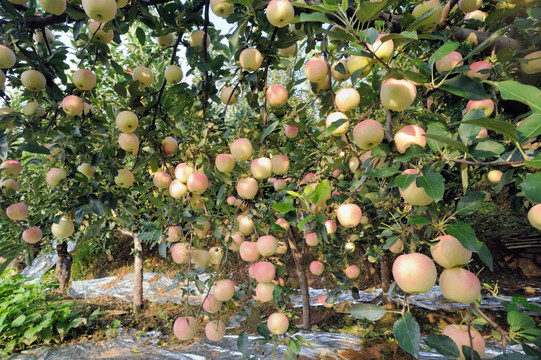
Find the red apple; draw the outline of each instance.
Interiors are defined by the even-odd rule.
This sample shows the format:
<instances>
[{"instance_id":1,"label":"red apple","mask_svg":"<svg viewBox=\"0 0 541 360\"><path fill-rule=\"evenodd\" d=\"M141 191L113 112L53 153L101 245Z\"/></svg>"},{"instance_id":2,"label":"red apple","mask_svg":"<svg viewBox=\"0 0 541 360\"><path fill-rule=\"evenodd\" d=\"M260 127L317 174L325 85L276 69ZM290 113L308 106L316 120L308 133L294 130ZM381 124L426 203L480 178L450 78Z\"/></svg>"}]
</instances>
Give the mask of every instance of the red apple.
<instances>
[{"instance_id":1,"label":"red apple","mask_svg":"<svg viewBox=\"0 0 541 360\"><path fill-rule=\"evenodd\" d=\"M282 85L272 85L267 88L266 92L265 92L268 104L272 106L280 107L286 104L288 97L288 93L286 88Z\"/></svg>"},{"instance_id":2,"label":"red apple","mask_svg":"<svg viewBox=\"0 0 541 360\"><path fill-rule=\"evenodd\" d=\"M280 154L276 155L274 155L271 160L272 168L272 172L278 175L282 175L286 174L289 168L289 160L288 156Z\"/></svg>"},{"instance_id":3,"label":"red apple","mask_svg":"<svg viewBox=\"0 0 541 360\"><path fill-rule=\"evenodd\" d=\"M203 194L209 186L210 184L206 175L202 173L197 172L193 172L188 178L186 184L187 187L190 192L197 195Z\"/></svg>"},{"instance_id":4,"label":"red apple","mask_svg":"<svg viewBox=\"0 0 541 360\"><path fill-rule=\"evenodd\" d=\"M479 61L472 63L470 66L470 70L465 73L465 74L471 78L478 78L481 80L486 80L490 77L492 69L493 68L491 64L485 61ZM483 70L483 73L479 72Z\"/></svg>"},{"instance_id":5,"label":"red apple","mask_svg":"<svg viewBox=\"0 0 541 360\"><path fill-rule=\"evenodd\" d=\"M325 59L317 57L318 58L312 58L307 61L304 68L304 73L308 80L312 82L316 83L324 79L328 72L327 63Z\"/></svg>"},{"instance_id":6,"label":"red apple","mask_svg":"<svg viewBox=\"0 0 541 360\"><path fill-rule=\"evenodd\" d=\"M393 277L397 284L405 293L414 294L428 292L435 285L437 277L437 271L434 263L428 256L418 253L398 255L393 264L392 271Z\"/></svg>"},{"instance_id":7,"label":"red apple","mask_svg":"<svg viewBox=\"0 0 541 360\"><path fill-rule=\"evenodd\" d=\"M291 138L295 138L298 134L298 129L296 126L290 125L286 125L285 129L285 133L286 137Z\"/></svg>"},{"instance_id":8,"label":"red apple","mask_svg":"<svg viewBox=\"0 0 541 360\"><path fill-rule=\"evenodd\" d=\"M415 144L424 148L426 145L425 131L420 127L416 125L407 125L402 128L395 134L394 139L397 149L399 153L405 153L410 146Z\"/></svg>"},{"instance_id":9,"label":"red apple","mask_svg":"<svg viewBox=\"0 0 541 360\"><path fill-rule=\"evenodd\" d=\"M208 294L205 298L202 305L203 309L209 313L213 314L218 312L220 309L222 305L222 301L217 300L214 294Z\"/></svg>"},{"instance_id":10,"label":"red apple","mask_svg":"<svg viewBox=\"0 0 541 360\"><path fill-rule=\"evenodd\" d=\"M354 227L358 225L360 221L362 214L360 207L355 204L343 204L338 207L337 212L337 217L339 222L342 226L349 227Z\"/></svg>"},{"instance_id":11,"label":"red apple","mask_svg":"<svg viewBox=\"0 0 541 360\"><path fill-rule=\"evenodd\" d=\"M244 138L239 138L232 142L230 149L231 153L236 160L243 161L247 160L251 157L253 150L251 143L248 139Z\"/></svg>"},{"instance_id":12,"label":"red apple","mask_svg":"<svg viewBox=\"0 0 541 360\"><path fill-rule=\"evenodd\" d=\"M176 151L178 147L178 143L177 142L174 138L170 137L166 137L162 142L162 146L163 152L167 155L172 154Z\"/></svg>"},{"instance_id":13,"label":"red apple","mask_svg":"<svg viewBox=\"0 0 541 360\"><path fill-rule=\"evenodd\" d=\"M273 299L273 292L276 285L273 283L269 282L265 283L266 282L261 282L256 286L255 291L257 300L258 300L262 302L271 302Z\"/></svg>"},{"instance_id":14,"label":"red apple","mask_svg":"<svg viewBox=\"0 0 541 360\"><path fill-rule=\"evenodd\" d=\"M208 322L205 328L205 333L208 340L215 342L222 340L224 336L226 331L226 327L224 322L221 320L215 320Z\"/></svg>"},{"instance_id":15,"label":"red apple","mask_svg":"<svg viewBox=\"0 0 541 360\"><path fill-rule=\"evenodd\" d=\"M9 177L14 177L20 174L22 170L22 166L18 161L14 160L5 160L0 166L0 170L3 170L4 174Z\"/></svg>"},{"instance_id":16,"label":"red apple","mask_svg":"<svg viewBox=\"0 0 541 360\"><path fill-rule=\"evenodd\" d=\"M430 249L432 257L436 263L445 268L452 268L458 266L467 264L473 253L464 248L458 239L450 235L444 235L436 238L432 241L438 241L436 244L431 246Z\"/></svg>"},{"instance_id":17,"label":"red apple","mask_svg":"<svg viewBox=\"0 0 541 360\"><path fill-rule=\"evenodd\" d=\"M190 255L189 245L188 245L184 243L176 243L171 249L171 256L174 262L178 263L179 264L187 264L189 261L189 253Z\"/></svg>"},{"instance_id":18,"label":"red apple","mask_svg":"<svg viewBox=\"0 0 541 360\"><path fill-rule=\"evenodd\" d=\"M305 240L307 245L313 247L318 245L319 244L319 240L317 235L315 232L311 232L311 233L306 234Z\"/></svg>"},{"instance_id":19,"label":"red apple","mask_svg":"<svg viewBox=\"0 0 541 360\"><path fill-rule=\"evenodd\" d=\"M244 178L239 180L236 186L237 193L238 193L241 198L246 199L253 199L257 193L258 189L259 189L258 184L256 180L252 178Z\"/></svg>"},{"instance_id":20,"label":"red apple","mask_svg":"<svg viewBox=\"0 0 541 360\"><path fill-rule=\"evenodd\" d=\"M27 217L28 213L28 207L23 203L18 203L10 205L6 209L6 213L9 219L16 221L24 220Z\"/></svg>"},{"instance_id":21,"label":"red apple","mask_svg":"<svg viewBox=\"0 0 541 360\"><path fill-rule=\"evenodd\" d=\"M239 248L239 252L242 259L247 262L252 262L257 260L260 256L260 254L257 248L257 246L256 242L245 241L243 242L242 242Z\"/></svg>"},{"instance_id":22,"label":"red apple","mask_svg":"<svg viewBox=\"0 0 541 360\"><path fill-rule=\"evenodd\" d=\"M467 326L463 325L448 325L443 329L442 334L448 336L454 341L458 348L460 353L460 357L456 360L466 360L462 350L462 346L470 347L473 342L473 349L479 354L480 358L483 358L485 353L485 342L481 334L473 327L470 328L472 339L470 343L470 337Z\"/></svg>"},{"instance_id":23,"label":"red apple","mask_svg":"<svg viewBox=\"0 0 541 360\"><path fill-rule=\"evenodd\" d=\"M256 243L257 247L257 250L261 255L265 257L267 256L271 256L275 254L278 247L278 242L276 238L274 236L270 235L265 235L267 236L263 236L259 237Z\"/></svg>"},{"instance_id":24,"label":"red apple","mask_svg":"<svg viewBox=\"0 0 541 360\"><path fill-rule=\"evenodd\" d=\"M285 333L289 327L289 321L287 317L283 314L277 312L270 315L267 321L267 326L270 331L274 334L279 335L281 335Z\"/></svg>"},{"instance_id":25,"label":"red apple","mask_svg":"<svg viewBox=\"0 0 541 360\"><path fill-rule=\"evenodd\" d=\"M468 112L474 109L482 109L484 112L485 117L490 117L493 112L495 108L494 102L490 99L487 99L483 100L469 100L466 106L466 112Z\"/></svg>"},{"instance_id":26,"label":"red apple","mask_svg":"<svg viewBox=\"0 0 541 360\"><path fill-rule=\"evenodd\" d=\"M235 286L232 280L228 279L227 279L216 281L213 287L213 292L216 299L220 301L226 301L230 300L233 296L235 292Z\"/></svg>"},{"instance_id":27,"label":"red apple","mask_svg":"<svg viewBox=\"0 0 541 360\"><path fill-rule=\"evenodd\" d=\"M481 289L481 285L479 280L476 275L469 271L462 268L454 267L456 268L446 269L440 274L439 281L439 285L443 296L447 299L461 303L466 303L468 304L474 302L479 297Z\"/></svg>"},{"instance_id":28,"label":"red apple","mask_svg":"<svg viewBox=\"0 0 541 360\"><path fill-rule=\"evenodd\" d=\"M22 234L22 237L24 241L30 244L34 244L38 242L42 239L43 234L41 229L37 227L31 227L31 228L24 230Z\"/></svg>"},{"instance_id":29,"label":"red apple","mask_svg":"<svg viewBox=\"0 0 541 360\"><path fill-rule=\"evenodd\" d=\"M186 318L184 317L180 317L176 319L174 323L173 330L175 335L179 340L184 341L192 339L197 331L197 322L195 318L190 316Z\"/></svg>"},{"instance_id":30,"label":"red apple","mask_svg":"<svg viewBox=\"0 0 541 360\"><path fill-rule=\"evenodd\" d=\"M227 173L231 172L233 170L235 166L235 159L232 155L228 154L220 154L216 157L215 161L215 165L218 170L218 171L222 172Z\"/></svg>"},{"instance_id":31,"label":"red apple","mask_svg":"<svg viewBox=\"0 0 541 360\"><path fill-rule=\"evenodd\" d=\"M321 275L324 271L324 264L318 261L312 261L310 264L309 268L311 273L317 276Z\"/></svg>"},{"instance_id":32,"label":"red apple","mask_svg":"<svg viewBox=\"0 0 541 360\"><path fill-rule=\"evenodd\" d=\"M438 72L441 73L450 71L453 69L462 65L462 61L463 57L460 53L456 51L452 51L452 52L446 55L442 58L437 61L435 65Z\"/></svg>"},{"instance_id":33,"label":"red apple","mask_svg":"<svg viewBox=\"0 0 541 360\"><path fill-rule=\"evenodd\" d=\"M345 275L350 279L355 279L359 277L360 275L360 268L356 265L349 265L345 270Z\"/></svg>"},{"instance_id":34,"label":"red apple","mask_svg":"<svg viewBox=\"0 0 541 360\"><path fill-rule=\"evenodd\" d=\"M261 282L268 283L275 279L276 270L275 265L269 262L259 262L255 264L254 263L253 271L253 275L255 279L259 282Z\"/></svg>"}]
</instances>

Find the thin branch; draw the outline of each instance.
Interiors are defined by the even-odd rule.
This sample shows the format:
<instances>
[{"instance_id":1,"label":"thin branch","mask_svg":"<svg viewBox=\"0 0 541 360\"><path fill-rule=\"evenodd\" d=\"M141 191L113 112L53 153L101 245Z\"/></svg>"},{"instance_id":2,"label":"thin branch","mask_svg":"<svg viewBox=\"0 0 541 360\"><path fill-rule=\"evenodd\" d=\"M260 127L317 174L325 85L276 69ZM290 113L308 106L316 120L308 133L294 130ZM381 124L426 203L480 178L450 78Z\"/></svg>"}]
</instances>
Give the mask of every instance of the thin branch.
<instances>
[{"instance_id":1,"label":"thin branch","mask_svg":"<svg viewBox=\"0 0 541 360\"><path fill-rule=\"evenodd\" d=\"M393 139L392 140L391 131L392 116L392 112L389 108L387 111L386 123L385 130L385 137L388 142L391 143Z\"/></svg>"},{"instance_id":2,"label":"thin branch","mask_svg":"<svg viewBox=\"0 0 541 360\"><path fill-rule=\"evenodd\" d=\"M509 338L507 332L504 330L488 316L474 303L472 303L471 306L482 318L490 324L492 328L493 328L501 335L502 341L503 354L506 354L506 342Z\"/></svg>"},{"instance_id":3,"label":"thin branch","mask_svg":"<svg viewBox=\"0 0 541 360\"><path fill-rule=\"evenodd\" d=\"M512 166L524 164L524 160L519 161L515 161L493 162L479 162L471 161L463 159L456 159L452 158L450 159L446 159L447 161L461 163L476 166Z\"/></svg>"}]
</instances>

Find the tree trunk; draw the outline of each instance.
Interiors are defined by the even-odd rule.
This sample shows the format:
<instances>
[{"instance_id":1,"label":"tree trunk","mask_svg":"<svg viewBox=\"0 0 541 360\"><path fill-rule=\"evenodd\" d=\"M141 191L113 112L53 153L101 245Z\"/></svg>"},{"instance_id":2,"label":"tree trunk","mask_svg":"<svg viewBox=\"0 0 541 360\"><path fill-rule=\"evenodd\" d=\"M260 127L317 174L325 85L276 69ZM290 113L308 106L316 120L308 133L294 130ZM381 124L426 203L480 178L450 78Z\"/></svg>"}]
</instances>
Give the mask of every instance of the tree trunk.
<instances>
[{"instance_id":1,"label":"tree trunk","mask_svg":"<svg viewBox=\"0 0 541 360\"><path fill-rule=\"evenodd\" d=\"M139 238L136 234L132 234L134 245L135 256L134 265L134 277L133 300L133 307L135 312L139 312L143 306L143 249L142 244Z\"/></svg>"},{"instance_id":2,"label":"tree trunk","mask_svg":"<svg viewBox=\"0 0 541 360\"><path fill-rule=\"evenodd\" d=\"M67 290L69 283L73 258L67 251L68 245L66 241L63 242L59 243L58 242L56 250L58 255L58 259L56 265L56 272L55 276L59 283L59 291L63 294Z\"/></svg>"},{"instance_id":3,"label":"tree trunk","mask_svg":"<svg viewBox=\"0 0 541 360\"><path fill-rule=\"evenodd\" d=\"M364 250L362 246L359 245L358 247L360 255L362 255L360 257L362 261L364 266L368 269L370 275L373 279L376 284L380 284L381 283L381 279L378 273L378 271L374 266L368 259Z\"/></svg>"},{"instance_id":4,"label":"tree trunk","mask_svg":"<svg viewBox=\"0 0 541 360\"><path fill-rule=\"evenodd\" d=\"M296 239L298 238L291 229L288 232L288 241L290 249L292 253L295 264L296 271L299 283L301 289L302 303L302 330L310 330L311 325L310 322L310 297L306 275L306 274L302 266L302 253L298 249L296 245Z\"/></svg>"},{"instance_id":5,"label":"tree trunk","mask_svg":"<svg viewBox=\"0 0 541 360\"><path fill-rule=\"evenodd\" d=\"M387 255L383 255L381 258L380 264L381 268L381 278L382 294L384 302L384 303L388 303L387 298L386 300L387 295L390 285L390 279L388 262Z\"/></svg>"}]
</instances>

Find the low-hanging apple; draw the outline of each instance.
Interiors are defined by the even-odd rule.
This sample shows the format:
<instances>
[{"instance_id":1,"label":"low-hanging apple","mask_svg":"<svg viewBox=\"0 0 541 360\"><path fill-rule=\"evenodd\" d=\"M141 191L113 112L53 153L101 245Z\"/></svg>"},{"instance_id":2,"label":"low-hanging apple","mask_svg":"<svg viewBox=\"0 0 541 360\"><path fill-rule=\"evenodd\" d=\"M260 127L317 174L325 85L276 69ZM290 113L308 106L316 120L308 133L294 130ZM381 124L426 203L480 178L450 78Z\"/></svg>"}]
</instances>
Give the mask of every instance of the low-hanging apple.
<instances>
[{"instance_id":1,"label":"low-hanging apple","mask_svg":"<svg viewBox=\"0 0 541 360\"><path fill-rule=\"evenodd\" d=\"M276 272L276 268L274 264L266 261L261 261L253 265L253 277L257 280L255 281L261 282L268 283L274 280Z\"/></svg>"},{"instance_id":2,"label":"low-hanging apple","mask_svg":"<svg viewBox=\"0 0 541 360\"><path fill-rule=\"evenodd\" d=\"M393 277L397 284L404 292L409 294L426 293L435 285L437 277L437 271L434 263L428 256L418 253L402 254L396 258L393 264L392 271Z\"/></svg>"},{"instance_id":3,"label":"low-hanging apple","mask_svg":"<svg viewBox=\"0 0 541 360\"><path fill-rule=\"evenodd\" d=\"M191 316L186 317L180 317L176 319L173 326L173 330L175 335L179 340L184 341L191 340L195 335L197 331L197 320Z\"/></svg>"},{"instance_id":4,"label":"low-hanging apple","mask_svg":"<svg viewBox=\"0 0 541 360\"><path fill-rule=\"evenodd\" d=\"M41 72L34 70L25 70L21 75L21 81L24 87L30 91L37 92L42 90L46 88L47 82L45 76Z\"/></svg>"},{"instance_id":5,"label":"low-hanging apple","mask_svg":"<svg viewBox=\"0 0 541 360\"><path fill-rule=\"evenodd\" d=\"M239 253L242 259L247 262L251 262L255 261L259 258L261 254L259 252L257 248L257 243L255 242L245 241L240 244L239 249Z\"/></svg>"},{"instance_id":6,"label":"low-hanging apple","mask_svg":"<svg viewBox=\"0 0 541 360\"><path fill-rule=\"evenodd\" d=\"M527 215L530 225L537 229L541 230L541 204L536 204L528 211L528 215Z\"/></svg>"},{"instance_id":7,"label":"low-hanging apple","mask_svg":"<svg viewBox=\"0 0 541 360\"><path fill-rule=\"evenodd\" d=\"M347 278L351 279L355 279L359 277L360 275L360 268L356 265L349 265L345 270L345 274Z\"/></svg>"},{"instance_id":8,"label":"low-hanging apple","mask_svg":"<svg viewBox=\"0 0 541 360\"><path fill-rule=\"evenodd\" d=\"M337 229L337 225L335 221L331 220L326 220L324 224L325 227L328 235L334 234L335 233Z\"/></svg>"},{"instance_id":9,"label":"low-hanging apple","mask_svg":"<svg viewBox=\"0 0 541 360\"><path fill-rule=\"evenodd\" d=\"M219 265L222 261L224 254L223 249L220 247L211 247L208 251L210 259L210 263L214 265Z\"/></svg>"},{"instance_id":10,"label":"low-hanging apple","mask_svg":"<svg viewBox=\"0 0 541 360\"><path fill-rule=\"evenodd\" d=\"M171 247L171 256L174 262L180 264L186 264L189 262L190 254L189 245L184 243L177 243Z\"/></svg>"},{"instance_id":11,"label":"low-hanging apple","mask_svg":"<svg viewBox=\"0 0 541 360\"><path fill-rule=\"evenodd\" d=\"M228 301L234 296L235 292L235 285L232 280L228 279L223 279L225 280L220 280L216 281L213 287L213 293L216 299L220 301Z\"/></svg>"},{"instance_id":12,"label":"low-hanging apple","mask_svg":"<svg viewBox=\"0 0 541 360\"><path fill-rule=\"evenodd\" d=\"M37 227L34 226L23 231L22 236L23 240L28 243L30 244L34 244L38 242L42 239L43 233L41 229Z\"/></svg>"},{"instance_id":13,"label":"low-hanging apple","mask_svg":"<svg viewBox=\"0 0 541 360\"><path fill-rule=\"evenodd\" d=\"M274 299L273 293L276 286L274 283L268 282L261 282L256 286L255 291L256 295L256 299L262 302L270 302Z\"/></svg>"},{"instance_id":14,"label":"low-hanging apple","mask_svg":"<svg viewBox=\"0 0 541 360\"><path fill-rule=\"evenodd\" d=\"M53 235L54 236L60 238L65 238L69 237L73 234L75 229L73 221L71 219L64 217L62 217L59 221L58 223L54 223L51 227L51 231Z\"/></svg>"},{"instance_id":15,"label":"low-hanging apple","mask_svg":"<svg viewBox=\"0 0 541 360\"><path fill-rule=\"evenodd\" d=\"M475 274L463 268L456 267L454 268L446 269L440 274L439 281L439 285L443 296L448 299L456 302L469 304L475 301L479 297L481 289L480 281Z\"/></svg>"},{"instance_id":16,"label":"low-hanging apple","mask_svg":"<svg viewBox=\"0 0 541 360\"><path fill-rule=\"evenodd\" d=\"M217 313L221 308L222 304L222 301L216 299L216 297L212 294L208 294L205 298L203 302L202 306L204 310L211 314Z\"/></svg>"},{"instance_id":17,"label":"low-hanging apple","mask_svg":"<svg viewBox=\"0 0 541 360\"><path fill-rule=\"evenodd\" d=\"M8 218L14 221L18 221L23 220L28 216L28 208L26 204L22 203L16 203L11 205L6 208L6 214Z\"/></svg>"},{"instance_id":18,"label":"low-hanging apple","mask_svg":"<svg viewBox=\"0 0 541 360\"><path fill-rule=\"evenodd\" d=\"M213 320L208 322L205 328L205 334L208 340L215 342L222 340L226 332L226 327L225 323L221 320Z\"/></svg>"},{"instance_id":19,"label":"low-hanging apple","mask_svg":"<svg viewBox=\"0 0 541 360\"><path fill-rule=\"evenodd\" d=\"M167 230L168 238L167 236L166 241L171 242L179 242L183 235L182 229L180 227L176 226L169 226Z\"/></svg>"},{"instance_id":20,"label":"low-hanging apple","mask_svg":"<svg viewBox=\"0 0 541 360\"><path fill-rule=\"evenodd\" d=\"M276 335L281 335L285 333L288 329L289 327L289 321L286 315L277 312L270 315L267 321L267 326L268 328L271 332L272 333Z\"/></svg>"},{"instance_id":21,"label":"low-hanging apple","mask_svg":"<svg viewBox=\"0 0 541 360\"><path fill-rule=\"evenodd\" d=\"M318 276L322 274L324 271L324 264L319 261L312 261L310 264L309 268L311 273L314 275Z\"/></svg>"},{"instance_id":22,"label":"low-hanging apple","mask_svg":"<svg viewBox=\"0 0 541 360\"><path fill-rule=\"evenodd\" d=\"M434 239L433 242L437 242L436 244L431 246L430 250L432 257L436 263L445 268L452 268L458 266L467 264L471 258L472 252L464 248L458 239L450 235L442 235Z\"/></svg>"},{"instance_id":23,"label":"low-hanging apple","mask_svg":"<svg viewBox=\"0 0 541 360\"><path fill-rule=\"evenodd\" d=\"M480 333L474 327L470 327L469 331L467 325L453 325L453 324L445 327L442 331L442 335L445 335L452 339L458 348L460 356L456 360L466 360L462 348L464 346L471 347L473 342L473 350L478 353L480 359L484 358L485 351L485 341ZM469 337L471 332L471 338ZM472 357L468 357L469 360Z\"/></svg>"},{"instance_id":24,"label":"low-hanging apple","mask_svg":"<svg viewBox=\"0 0 541 360\"><path fill-rule=\"evenodd\" d=\"M305 241L308 246L314 247L318 245L319 244L319 240L317 235L315 232L311 232L311 233L306 234Z\"/></svg>"},{"instance_id":25,"label":"low-hanging apple","mask_svg":"<svg viewBox=\"0 0 541 360\"><path fill-rule=\"evenodd\" d=\"M210 255L208 251L203 249L194 249L192 253L191 259L191 263L193 264L195 269L201 268L205 268L209 266L210 262Z\"/></svg>"}]
</instances>

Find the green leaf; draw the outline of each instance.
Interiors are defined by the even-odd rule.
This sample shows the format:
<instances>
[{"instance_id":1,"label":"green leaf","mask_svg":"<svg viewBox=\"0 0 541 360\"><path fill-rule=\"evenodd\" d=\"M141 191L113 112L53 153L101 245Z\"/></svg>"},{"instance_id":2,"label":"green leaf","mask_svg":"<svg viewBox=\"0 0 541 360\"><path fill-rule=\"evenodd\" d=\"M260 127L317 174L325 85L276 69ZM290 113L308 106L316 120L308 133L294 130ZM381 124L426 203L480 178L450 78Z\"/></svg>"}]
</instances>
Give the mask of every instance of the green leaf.
<instances>
[{"instance_id":1,"label":"green leaf","mask_svg":"<svg viewBox=\"0 0 541 360\"><path fill-rule=\"evenodd\" d=\"M450 41L448 42L447 42L435 51L429 59L429 64L432 65L445 56L454 51L459 47L460 43L455 41Z\"/></svg>"},{"instance_id":2,"label":"green leaf","mask_svg":"<svg viewBox=\"0 0 541 360\"><path fill-rule=\"evenodd\" d=\"M420 342L420 328L418 324L415 320L410 312L408 311L399 319L394 323L393 328L393 334L397 340L400 347L407 352L416 358L418 358L419 354Z\"/></svg>"},{"instance_id":3,"label":"green leaf","mask_svg":"<svg viewBox=\"0 0 541 360\"><path fill-rule=\"evenodd\" d=\"M281 214L285 214L291 211L295 211L296 209L291 203L291 201L287 201L287 197L285 200L280 203L276 203L272 205L272 208L277 211Z\"/></svg>"},{"instance_id":4,"label":"green leaf","mask_svg":"<svg viewBox=\"0 0 541 360\"><path fill-rule=\"evenodd\" d=\"M395 182L398 187L403 190L407 189L417 178L417 174L403 174L405 175L400 175L395 178Z\"/></svg>"},{"instance_id":5,"label":"green leaf","mask_svg":"<svg viewBox=\"0 0 541 360\"><path fill-rule=\"evenodd\" d=\"M331 23L331 22L324 13L314 12L312 13L301 13L300 16L300 22L316 22Z\"/></svg>"},{"instance_id":6,"label":"green leaf","mask_svg":"<svg viewBox=\"0 0 541 360\"><path fill-rule=\"evenodd\" d=\"M470 224L461 221L457 221L447 226L446 231L448 234L453 236L458 239L463 246L468 250L473 252L477 252L477 242L478 240L473 229Z\"/></svg>"},{"instance_id":7,"label":"green leaf","mask_svg":"<svg viewBox=\"0 0 541 360\"><path fill-rule=\"evenodd\" d=\"M142 46L144 46L146 41L146 36L144 30L140 27L139 26L136 30L136 36L139 42Z\"/></svg>"},{"instance_id":8,"label":"green leaf","mask_svg":"<svg viewBox=\"0 0 541 360\"><path fill-rule=\"evenodd\" d=\"M317 185L315 189L315 196L314 203L317 204L321 201L330 198L331 194L331 190L329 182L327 179L326 179L317 184Z\"/></svg>"},{"instance_id":9,"label":"green leaf","mask_svg":"<svg viewBox=\"0 0 541 360\"><path fill-rule=\"evenodd\" d=\"M491 360L539 360L539 358L538 357L530 356L525 355L521 353L507 353L509 354L504 354L496 356Z\"/></svg>"},{"instance_id":10,"label":"green leaf","mask_svg":"<svg viewBox=\"0 0 541 360\"><path fill-rule=\"evenodd\" d=\"M440 88L460 97L471 100L483 100L488 98L481 82L476 81L465 75L461 74L449 79L445 80L440 86Z\"/></svg>"},{"instance_id":11,"label":"green leaf","mask_svg":"<svg viewBox=\"0 0 541 360\"><path fill-rule=\"evenodd\" d=\"M12 327L18 327L23 324L23 323L26 319L26 317L24 314L19 316L14 320L12 321L11 326Z\"/></svg>"},{"instance_id":12,"label":"green leaf","mask_svg":"<svg viewBox=\"0 0 541 360\"><path fill-rule=\"evenodd\" d=\"M281 121L277 120L272 123L266 128L261 136L261 142L263 142L265 138L273 132L277 127L280 123L280 122Z\"/></svg>"},{"instance_id":13,"label":"green leaf","mask_svg":"<svg viewBox=\"0 0 541 360\"><path fill-rule=\"evenodd\" d=\"M326 135L328 136L337 129L343 124L349 121L348 119L342 118L332 123L326 130Z\"/></svg>"},{"instance_id":14,"label":"green leaf","mask_svg":"<svg viewBox=\"0 0 541 360\"><path fill-rule=\"evenodd\" d=\"M423 188L429 197L435 200L439 200L443 197L445 189L445 181L443 177L440 173L435 173L430 170L425 172L425 169L423 169L423 176L417 177L417 185Z\"/></svg>"},{"instance_id":15,"label":"green leaf","mask_svg":"<svg viewBox=\"0 0 541 360\"><path fill-rule=\"evenodd\" d=\"M244 331L238 336L237 341L237 347L238 349L245 358L250 358L250 354L248 346L249 340L246 331Z\"/></svg>"},{"instance_id":16,"label":"green leaf","mask_svg":"<svg viewBox=\"0 0 541 360\"><path fill-rule=\"evenodd\" d=\"M493 258L491 253L487 246L483 243L479 241L478 240L476 245L478 249L477 254L483 263L485 263L492 272L493 269Z\"/></svg>"},{"instance_id":17,"label":"green leaf","mask_svg":"<svg viewBox=\"0 0 541 360\"><path fill-rule=\"evenodd\" d=\"M298 223L297 227L299 228L297 229L303 230L306 224L311 221L315 219L315 216L313 214L309 214L309 215L305 217L302 221Z\"/></svg>"},{"instance_id":18,"label":"green leaf","mask_svg":"<svg viewBox=\"0 0 541 360\"><path fill-rule=\"evenodd\" d=\"M96 197L95 196L91 196L89 199L89 207L92 212L99 216L103 216L105 214L104 209L103 203Z\"/></svg>"},{"instance_id":19,"label":"green leaf","mask_svg":"<svg viewBox=\"0 0 541 360\"><path fill-rule=\"evenodd\" d=\"M507 81L499 82L495 82L487 81L489 84L498 88L500 92L502 99L507 100L515 100L523 103L529 106L536 112L541 112L541 89L533 86L520 83L516 81L509 80Z\"/></svg>"},{"instance_id":20,"label":"green leaf","mask_svg":"<svg viewBox=\"0 0 541 360\"><path fill-rule=\"evenodd\" d=\"M428 346L434 349L439 353L444 356L448 358L459 358L460 354L459 350L456 344L451 338L446 335L430 334L425 341Z\"/></svg>"},{"instance_id":21,"label":"green leaf","mask_svg":"<svg viewBox=\"0 0 541 360\"><path fill-rule=\"evenodd\" d=\"M363 173L363 175L371 177L377 177L384 178L392 176L401 172L397 169L388 167L384 167L386 168L383 168L367 171Z\"/></svg>"},{"instance_id":22,"label":"green leaf","mask_svg":"<svg viewBox=\"0 0 541 360\"><path fill-rule=\"evenodd\" d=\"M459 215L467 215L471 214L475 212L481 208L485 200L486 192L482 191L477 191L468 194L462 197L457 204L457 208L456 213Z\"/></svg>"},{"instance_id":23,"label":"green leaf","mask_svg":"<svg viewBox=\"0 0 541 360\"><path fill-rule=\"evenodd\" d=\"M462 143L456 140L447 137L431 134L425 133L424 137L452 146L450 147L455 148L465 153L468 153L468 148Z\"/></svg>"},{"instance_id":24,"label":"green leaf","mask_svg":"<svg viewBox=\"0 0 541 360\"><path fill-rule=\"evenodd\" d=\"M408 217L407 224L410 225L419 225L424 226L422 225L427 225L431 224L431 219L427 217L418 215L416 215Z\"/></svg>"},{"instance_id":25,"label":"green leaf","mask_svg":"<svg viewBox=\"0 0 541 360\"><path fill-rule=\"evenodd\" d=\"M541 113L533 113L525 119L518 125L517 129L521 136L526 139L533 138L541 134Z\"/></svg>"},{"instance_id":26,"label":"green leaf","mask_svg":"<svg viewBox=\"0 0 541 360\"><path fill-rule=\"evenodd\" d=\"M295 340L291 338L288 343L287 349L286 350L284 354L286 359L289 360L296 360L300 352L300 344Z\"/></svg>"},{"instance_id":27,"label":"green leaf","mask_svg":"<svg viewBox=\"0 0 541 360\"><path fill-rule=\"evenodd\" d=\"M541 203L541 172L536 173L527 175L522 185L522 190L527 199L533 202L537 203Z\"/></svg>"},{"instance_id":28,"label":"green leaf","mask_svg":"<svg viewBox=\"0 0 541 360\"><path fill-rule=\"evenodd\" d=\"M483 127L488 129L499 133L505 136L514 142L518 141L518 136L516 126L510 123L503 121L494 119L484 118L480 118L478 119L468 120L464 120L458 123L461 124L469 124L478 126Z\"/></svg>"},{"instance_id":29,"label":"green leaf","mask_svg":"<svg viewBox=\"0 0 541 360\"><path fill-rule=\"evenodd\" d=\"M376 321L380 319L385 315L387 311L383 308L374 304L357 304L350 308L350 314L354 316L355 318L360 319L366 319L372 321Z\"/></svg>"},{"instance_id":30,"label":"green leaf","mask_svg":"<svg viewBox=\"0 0 541 360\"><path fill-rule=\"evenodd\" d=\"M387 1L375 2L371 2L365 1L360 3L355 14L357 20L363 23L370 21L378 17L382 10L388 7L392 0L385 0Z\"/></svg>"},{"instance_id":31,"label":"green leaf","mask_svg":"<svg viewBox=\"0 0 541 360\"><path fill-rule=\"evenodd\" d=\"M43 146L35 144L26 143L19 145L19 150L21 150L32 153L48 155L50 154L49 149Z\"/></svg>"}]
</instances>

